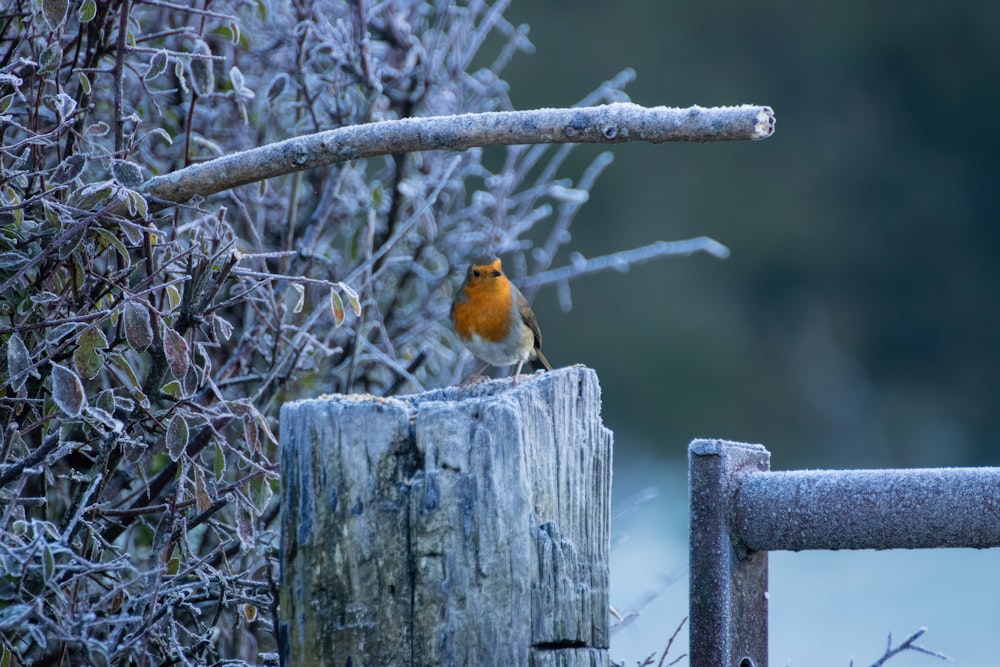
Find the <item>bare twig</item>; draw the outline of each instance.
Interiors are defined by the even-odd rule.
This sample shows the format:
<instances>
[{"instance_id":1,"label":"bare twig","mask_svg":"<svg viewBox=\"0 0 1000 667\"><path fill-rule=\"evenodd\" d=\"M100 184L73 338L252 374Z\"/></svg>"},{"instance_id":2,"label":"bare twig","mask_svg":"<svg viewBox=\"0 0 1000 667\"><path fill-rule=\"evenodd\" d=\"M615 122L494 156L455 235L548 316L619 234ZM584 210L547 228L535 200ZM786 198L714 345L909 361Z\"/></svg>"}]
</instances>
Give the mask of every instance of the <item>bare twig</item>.
<instances>
[{"instance_id":1,"label":"bare twig","mask_svg":"<svg viewBox=\"0 0 1000 667\"><path fill-rule=\"evenodd\" d=\"M166 201L183 202L196 195L205 196L250 183L311 168L381 155L431 150L464 150L475 146L560 143L602 143L688 141L696 142L765 139L773 133L775 120L771 107L746 105L731 107L649 108L629 103L615 103L596 107L464 114L449 116L401 119L349 126L283 141L190 166L169 174L152 178L141 189L146 193Z\"/></svg>"},{"instance_id":2,"label":"bare twig","mask_svg":"<svg viewBox=\"0 0 1000 667\"><path fill-rule=\"evenodd\" d=\"M667 644L661 656L658 667L663 667L664 661L668 655L672 646L678 635L688 620L688 617L684 617L675 630L669 639ZM684 655L683 653L667 665L672 665L679 661Z\"/></svg>"},{"instance_id":3,"label":"bare twig","mask_svg":"<svg viewBox=\"0 0 1000 667\"><path fill-rule=\"evenodd\" d=\"M915 641L927 632L927 627L922 627L905 639L897 646L893 647L892 642L892 634L888 634L887 647L885 653L878 659L869 666L872 667L880 667L886 663L889 659L907 650L923 653L947 661L952 660L948 656L925 648L915 644ZM853 659L850 664L853 667Z\"/></svg>"}]
</instances>

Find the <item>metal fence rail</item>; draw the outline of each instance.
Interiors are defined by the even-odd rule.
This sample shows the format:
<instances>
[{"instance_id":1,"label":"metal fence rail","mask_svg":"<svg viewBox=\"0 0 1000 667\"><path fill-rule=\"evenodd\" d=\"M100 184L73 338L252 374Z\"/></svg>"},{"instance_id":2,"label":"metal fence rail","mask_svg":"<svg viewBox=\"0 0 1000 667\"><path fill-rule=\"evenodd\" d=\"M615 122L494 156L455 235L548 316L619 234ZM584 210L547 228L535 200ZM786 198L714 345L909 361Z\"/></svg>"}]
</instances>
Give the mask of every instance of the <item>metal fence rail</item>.
<instances>
[{"instance_id":1,"label":"metal fence rail","mask_svg":"<svg viewBox=\"0 0 1000 667\"><path fill-rule=\"evenodd\" d=\"M694 440L689 447L690 539L690 663L692 667L767 667L767 552L783 550L971 547L983 548L1000 546L1000 468L967 468L770 472L770 453L762 446L714 440Z\"/></svg>"}]
</instances>

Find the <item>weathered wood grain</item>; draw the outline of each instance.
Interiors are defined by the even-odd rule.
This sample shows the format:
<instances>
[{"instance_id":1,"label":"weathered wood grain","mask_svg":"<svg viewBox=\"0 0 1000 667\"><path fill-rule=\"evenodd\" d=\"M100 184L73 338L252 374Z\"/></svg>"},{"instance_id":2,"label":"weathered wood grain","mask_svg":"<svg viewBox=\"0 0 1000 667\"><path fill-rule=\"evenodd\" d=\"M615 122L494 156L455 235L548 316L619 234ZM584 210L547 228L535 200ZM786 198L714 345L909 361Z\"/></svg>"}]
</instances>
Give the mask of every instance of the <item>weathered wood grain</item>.
<instances>
[{"instance_id":1,"label":"weathered wood grain","mask_svg":"<svg viewBox=\"0 0 1000 667\"><path fill-rule=\"evenodd\" d=\"M612 436L600 421L600 390L595 372L579 366L522 378L516 387L504 380L392 399L363 396L335 396L285 405L281 414L282 494L281 650L285 665L531 665L541 667L598 667L608 665L609 528Z\"/></svg>"}]
</instances>

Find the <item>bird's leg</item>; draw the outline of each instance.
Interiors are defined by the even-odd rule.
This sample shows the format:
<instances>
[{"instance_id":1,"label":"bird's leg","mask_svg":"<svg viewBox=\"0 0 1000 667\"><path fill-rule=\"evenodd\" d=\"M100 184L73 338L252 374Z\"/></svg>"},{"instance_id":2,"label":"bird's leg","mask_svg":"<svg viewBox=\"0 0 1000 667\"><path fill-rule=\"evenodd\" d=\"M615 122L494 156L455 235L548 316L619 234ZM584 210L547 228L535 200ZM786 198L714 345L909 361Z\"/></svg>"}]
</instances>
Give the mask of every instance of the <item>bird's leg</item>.
<instances>
[{"instance_id":1,"label":"bird's leg","mask_svg":"<svg viewBox=\"0 0 1000 667\"><path fill-rule=\"evenodd\" d=\"M523 365L525 360L520 360L517 365L513 378L512 387L517 385L519 376Z\"/></svg>"},{"instance_id":2,"label":"bird's leg","mask_svg":"<svg viewBox=\"0 0 1000 667\"><path fill-rule=\"evenodd\" d=\"M490 364L486 363L464 383L460 386L467 387L473 385L485 379L482 374L488 368Z\"/></svg>"}]
</instances>

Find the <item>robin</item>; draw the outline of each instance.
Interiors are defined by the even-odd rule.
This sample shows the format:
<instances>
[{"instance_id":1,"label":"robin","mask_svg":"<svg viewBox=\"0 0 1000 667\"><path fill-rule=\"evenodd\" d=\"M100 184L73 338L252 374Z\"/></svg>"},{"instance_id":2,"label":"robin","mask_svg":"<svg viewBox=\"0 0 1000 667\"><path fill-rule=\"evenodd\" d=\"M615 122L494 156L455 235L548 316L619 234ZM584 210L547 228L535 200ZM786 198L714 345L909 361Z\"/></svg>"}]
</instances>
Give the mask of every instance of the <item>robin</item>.
<instances>
[{"instance_id":1,"label":"robin","mask_svg":"<svg viewBox=\"0 0 1000 667\"><path fill-rule=\"evenodd\" d=\"M524 362L529 361L535 370L553 370L541 350L542 337L536 318L525 298L503 273L500 258L490 257L471 264L451 309L451 318L456 332L463 343L475 356L488 363L476 374L482 373L488 365L502 367L517 363L514 379L515 384Z\"/></svg>"}]
</instances>

